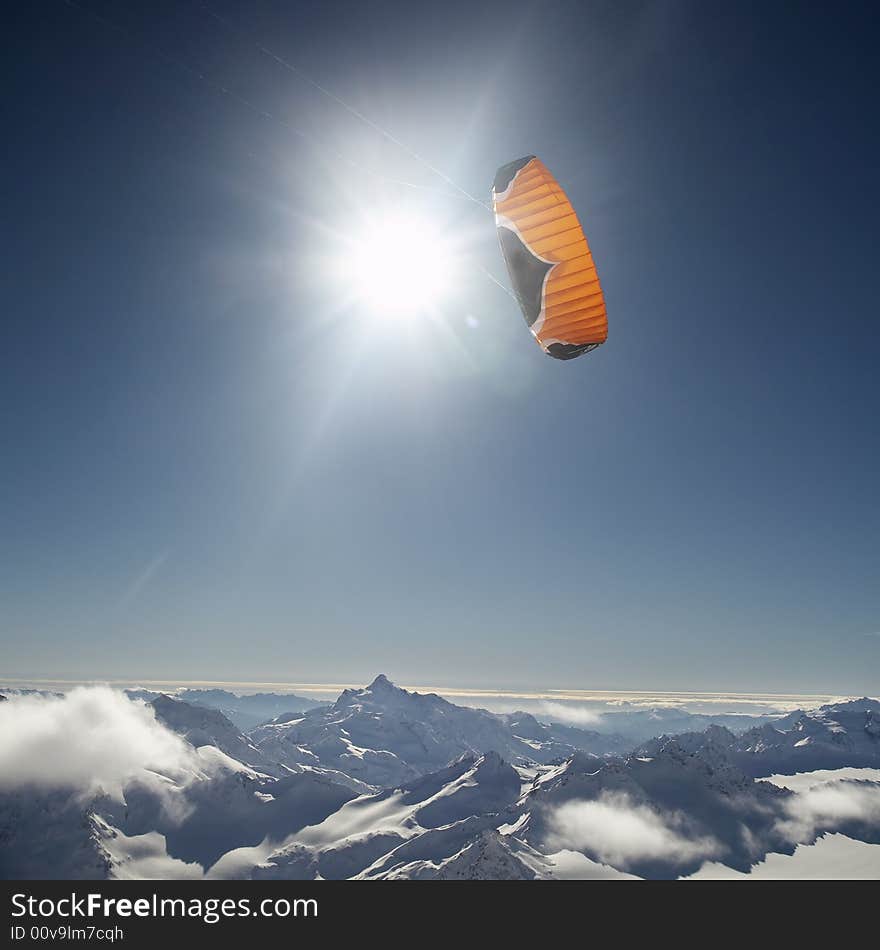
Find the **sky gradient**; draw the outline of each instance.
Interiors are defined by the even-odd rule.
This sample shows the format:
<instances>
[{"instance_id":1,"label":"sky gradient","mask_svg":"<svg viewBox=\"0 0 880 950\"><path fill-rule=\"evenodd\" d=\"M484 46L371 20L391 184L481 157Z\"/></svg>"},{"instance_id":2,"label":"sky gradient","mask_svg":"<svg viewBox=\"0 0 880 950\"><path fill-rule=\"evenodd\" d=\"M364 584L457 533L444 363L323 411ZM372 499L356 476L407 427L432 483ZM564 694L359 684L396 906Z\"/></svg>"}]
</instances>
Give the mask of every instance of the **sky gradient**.
<instances>
[{"instance_id":1,"label":"sky gradient","mask_svg":"<svg viewBox=\"0 0 880 950\"><path fill-rule=\"evenodd\" d=\"M0 381L0 647L3 675L365 683L381 670L399 681L474 686L869 693L880 692L880 466L876 239L877 71L869 4L648 3L314 4L211 2L238 30L228 31L198 3L81 3L116 26L59 1L39 0L10 19L2 159L4 327ZM497 165L536 152L565 185L588 234L607 300L610 340L595 353L566 364L545 358L531 340L516 306L482 272L505 279L491 217L365 124L253 48L253 35L485 201ZM439 240L455 244L458 281L436 313L391 323L354 304L335 270L361 220L401 206L432 216Z\"/></svg>"}]
</instances>

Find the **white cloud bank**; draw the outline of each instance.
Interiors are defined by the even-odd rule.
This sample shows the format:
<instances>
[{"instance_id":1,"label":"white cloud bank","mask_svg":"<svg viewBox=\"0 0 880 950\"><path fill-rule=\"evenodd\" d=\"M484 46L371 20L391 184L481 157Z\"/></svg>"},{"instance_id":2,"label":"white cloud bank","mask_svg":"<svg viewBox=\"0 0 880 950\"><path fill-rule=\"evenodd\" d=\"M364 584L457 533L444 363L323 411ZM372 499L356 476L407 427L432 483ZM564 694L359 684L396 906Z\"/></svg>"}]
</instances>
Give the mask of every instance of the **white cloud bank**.
<instances>
[{"instance_id":1,"label":"white cloud bank","mask_svg":"<svg viewBox=\"0 0 880 950\"><path fill-rule=\"evenodd\" d=\"M553 702L541 702L538 707L538 718L545 717L552 721L586 728L599 725L603 720L603 715L601 711L583 706L571 705Z\"/></svg>"},{"instance_id":2,"label":"white cloud bank","mask_svg":"<svg viewBox=\"0 0 880 950\"><path fill-rule=\"evenodd\" d=\"M880 784L860 781L836 781L816 785L796 794L787 805L788 817L778 824L779 829L793 842L811 842L818 833L836 829L850 822L857 822L880 827Z\"/></svg>"},{"instance_id":3,"label":"white cloud bank","mask_svg":"<svg viewBox=\"0 0 880 950\"><path fill-rule=\"evenodd\" d=\"M641 860L658 860L672 863L716 857L723 851L722 845L712 837L691 836L685 831L683 815L672 813L662 816L647 806L636 804L625 794L605 793L596 800L568 802L558 807L550 818L551 832L547 844L551 849L585 851L595 854L601 862L624 869Z\"/></svg>"},{"instance_id":4,"label":"white cloud bank","mask_svg":"<svg viewBox=\"0 0 880 950\"><path fill-rule=\"evenodd\" d=\"M165 837L157 832L149 832L141 835L129 836L96 815L95 821L102 834L101 845L110 856L114 864L112 875L114 879L125 880L202 879L205 875L202 866L195 862L187 862L168 855Z\"/></svg>"},{"instance_id":5,"label":"white cloud bank","mask_svg":"<svg viewBox=\"0 0 880 950\"><path fill-rule=\"evenodd\" d=\"M182 778L198 770L199 759L192 747L157 721L150 706L129 700L123 693L106 687L77 687L62 697L39 695L13 695L0 704L0 791L35 786L42 789L69 788L89 794L101 791L120 799L126 783L134 779L168 784L156 776L156 772L170 778Z\"/></svg>"}]
</instances>

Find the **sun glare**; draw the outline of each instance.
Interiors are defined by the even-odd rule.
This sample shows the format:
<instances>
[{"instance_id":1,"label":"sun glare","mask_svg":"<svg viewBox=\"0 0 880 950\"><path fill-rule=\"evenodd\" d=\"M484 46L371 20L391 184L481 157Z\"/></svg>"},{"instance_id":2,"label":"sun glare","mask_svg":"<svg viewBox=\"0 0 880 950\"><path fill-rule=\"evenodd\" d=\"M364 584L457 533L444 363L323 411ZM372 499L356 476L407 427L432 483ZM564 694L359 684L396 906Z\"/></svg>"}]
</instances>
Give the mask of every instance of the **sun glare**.
<instances>
[{"instance_id":1,"label":"sun glare","mask_svg":"<svg viewBox=\"0 0 880 950\"><path fill-rule=\"evenodd\" d=\"M349 251L345 268L354 296L374 313L399 318L426 312L436 306L451 289L453 277L452 256L448 245L427 220L410 214L395 214L374 219L355 240Z\"/></svg>"}]
</instances>

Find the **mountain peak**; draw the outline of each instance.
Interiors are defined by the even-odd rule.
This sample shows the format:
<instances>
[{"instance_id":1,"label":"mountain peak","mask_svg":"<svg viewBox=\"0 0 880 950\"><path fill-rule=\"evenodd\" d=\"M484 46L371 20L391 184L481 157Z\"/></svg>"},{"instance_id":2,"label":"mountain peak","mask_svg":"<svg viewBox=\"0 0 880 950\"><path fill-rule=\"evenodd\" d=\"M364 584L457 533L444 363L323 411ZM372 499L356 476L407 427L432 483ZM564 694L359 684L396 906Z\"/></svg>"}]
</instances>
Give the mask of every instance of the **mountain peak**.
<instances>
[{"instance_id":1,"label":"mountain peak","mask_svg":"<svg viewBox=\"0 0 880 950\"><path fill-rule=\"evenodd\" d=\"M512 851L512 842L501 836L495 829L487 829L475 840L450 859L442 863L438 876L442 879L492 879L519 880L533 879L537 876L534 871L518 858Z\"/></svg>"},{"instance_id":2,"label":"mountain peak","mask_svg":"<svg viewBox=\"0 0 880 950\"><path fill-rule=\"evenodd\" d=\"M380 673L367 688L369 691L386 690L397 690L398 688L389 680L385 674Z\"/></svg>"}]
</instances>

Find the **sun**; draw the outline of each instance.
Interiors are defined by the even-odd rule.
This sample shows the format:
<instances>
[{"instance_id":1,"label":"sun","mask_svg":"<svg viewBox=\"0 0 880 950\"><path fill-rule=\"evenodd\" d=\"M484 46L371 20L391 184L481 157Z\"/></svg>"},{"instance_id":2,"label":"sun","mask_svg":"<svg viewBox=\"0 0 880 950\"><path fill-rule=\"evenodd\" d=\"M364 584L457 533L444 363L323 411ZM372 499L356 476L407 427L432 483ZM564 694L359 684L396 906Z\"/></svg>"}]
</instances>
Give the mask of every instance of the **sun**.
<instances>
[{"instance_id":1,"label":"sun","mask_svg":"<svg viewBox=\"0 0 880 950\"><path fill-rule=\"evenodd\" d=\"M453 257L449 243L429 218L405 211L372 216L347 249L344 272L355 300L376 315L400 319L434 310L452 289L454 277Z\"/></svg>"}]
</instances>

